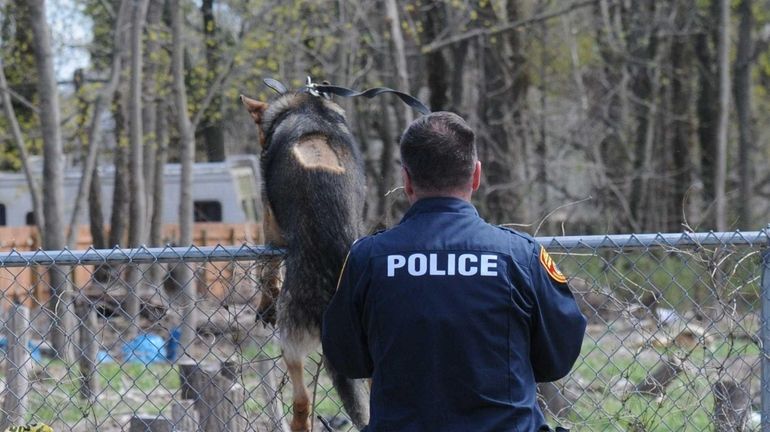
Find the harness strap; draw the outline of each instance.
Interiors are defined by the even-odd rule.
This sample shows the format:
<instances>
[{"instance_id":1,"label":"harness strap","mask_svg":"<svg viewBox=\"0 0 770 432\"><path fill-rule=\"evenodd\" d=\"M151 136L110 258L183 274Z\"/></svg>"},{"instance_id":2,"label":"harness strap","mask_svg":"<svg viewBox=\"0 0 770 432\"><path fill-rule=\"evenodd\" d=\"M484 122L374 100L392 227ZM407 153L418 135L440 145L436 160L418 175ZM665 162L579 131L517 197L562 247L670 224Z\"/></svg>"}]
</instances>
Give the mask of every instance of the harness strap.
<instances>
[{"instance_id":1,"label":"harness strap","mask_svg":"<svg viewBox=\"0 0 770 432\"><path fill-rule=\"evenodd\" d=\"M287 89L284 84L274 79L270 78L265 78L263 81L267 86L279 94L283 94L287 92Z\"/></svg>"},{"instance_id":2,"label":"harness strap","mask_svg":"<svg viewBox=\"0 0 770 432\"><path fill-rule=\"evenodd\" d=\"M385 87L378 87L369 89L359 92L346 88L338 86L318 84L313 84L311 89L320 93L331 94L343 97L355 97L362 96L370 99L378 95L385 93L392 93L398 97L406 104L421 114L426 115L431 113L431 110L424 105L420 100L406 93Z\"/></svg>"},{"instance_id":3,"label":"harness strap","mask_svg":"<svg viewBox=\"0 0 770 432\"><path fill-rule=\"evenodd\" d=\"M307 77L307 84L298 90L300 92L308 93L314 96L328 98L332 95L343 97L355 97L362 96L370 99L378 95L385 93L393 93L398 97L406 104L421 114L426 115L431 113L431 110L418 99L406 93L385 87L378 87L369 89L359 92L348 88L326 84L313 83L310 77ZM275 79L269 78L262 80L267 86L279 94L283 94L287 92L287 87Z\"/></svg>"}]
</instances>

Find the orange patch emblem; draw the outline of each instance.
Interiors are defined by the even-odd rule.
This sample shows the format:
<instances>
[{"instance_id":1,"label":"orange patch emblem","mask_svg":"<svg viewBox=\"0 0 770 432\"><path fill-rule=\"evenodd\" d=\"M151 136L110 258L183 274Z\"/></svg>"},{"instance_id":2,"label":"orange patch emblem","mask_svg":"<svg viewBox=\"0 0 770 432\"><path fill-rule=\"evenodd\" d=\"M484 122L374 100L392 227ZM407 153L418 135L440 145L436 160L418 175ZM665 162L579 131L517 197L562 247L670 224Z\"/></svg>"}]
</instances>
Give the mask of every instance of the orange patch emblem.
<instances>
[{"instance_id":1,"label":"orange patch emblem","mask_svg":"<svg viewBox=\"0 0 770 432\"><path fill-rule=\"evenodd\" d=\"M545 269L549 276L554 280L559 283L566 283L567 279L558 269L554 261L551 257L547 252L544 247L541 246L541 250L539 256L539 260L541 264Z\"/></svg>"}]
</instances>

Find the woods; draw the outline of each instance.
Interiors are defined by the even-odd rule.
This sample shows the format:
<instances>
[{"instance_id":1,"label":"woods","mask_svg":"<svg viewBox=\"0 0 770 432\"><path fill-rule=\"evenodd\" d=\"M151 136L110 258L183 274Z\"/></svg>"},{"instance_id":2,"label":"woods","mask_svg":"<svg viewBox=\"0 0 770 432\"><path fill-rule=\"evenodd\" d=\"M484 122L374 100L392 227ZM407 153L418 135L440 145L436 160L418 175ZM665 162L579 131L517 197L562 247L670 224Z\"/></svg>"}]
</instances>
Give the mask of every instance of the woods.
<instances>
[{"instance_id":1,"label":"woods","mask_svg":"<svg viewBox=\"0 0 770 432\"><path fill-rule=\"evenodd\" d=\"M565 234L752 229L765 227L770 206L770 157L767 92L770 87L770 1L679 0L630 2L617 0L551 1L519 0L340 0L335 2L255 0L56 0L2 2L0 90L5 111L0 123L0 169L28 173L36 223L41 227L47 249L57 249L72 243L66 226L89 221L96 243L135 246L160 242L151 222L159 220L164 191L159 173L164 161L188 163L224 160L228 155L257 152L257 138L236 97L241 93L264 100L272 94L260 81L271 76L297 88L307 77L357 89L388 85L423 99L434 110L452 110L464 116L477 131L485 177L475 203L484 217L536 234ZM382 96L375 100L341 99L366 159L368 190L366 217L370 228L396 223L405 205L399 193L398 136L415 114L394 97ZM82 171L78 199L63 203L60 187L63 167L72 165ZM108 164L115 164L116 186L114 196L101 196L94 171ZM188 192L182 187L180 244L186 243L193 211ZM42 156L43 176L37 179L29 165ZM97 214L103 200L112 201L111 214ZM71 32L86 34L84 41L72 42Z\"/></svg>"}]
</instances>

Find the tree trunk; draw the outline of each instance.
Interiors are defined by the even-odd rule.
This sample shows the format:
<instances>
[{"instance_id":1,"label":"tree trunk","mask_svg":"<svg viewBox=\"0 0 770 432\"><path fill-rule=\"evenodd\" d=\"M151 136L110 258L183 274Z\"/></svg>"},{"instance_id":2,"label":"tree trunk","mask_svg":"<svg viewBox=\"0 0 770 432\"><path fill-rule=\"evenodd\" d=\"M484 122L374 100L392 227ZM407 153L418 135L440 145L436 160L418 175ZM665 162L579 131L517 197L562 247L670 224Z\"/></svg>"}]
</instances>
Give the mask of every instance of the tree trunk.
<instances>
[{"instance_id":1,"label":"tree trunk","mask_svg":"<svg viewBox=\"0 0 770 432\"><path fill-rule=\"evenodd\" d=\"M115 102L113 111L113 115L115 119L115 128L114 132L116 144L114 152L114 165L115 167L113 197L112 198L109 241L108 247L125 246L124 242L124 236L127 224L128 202L129 189L127 180L128 176L128 164L126 152L126 147L123 142L123 138L125 130L125 119L124 106L121 93L118 91L115 95Z\"/></svg>"},{"instance_id":2,"label":"tree trunk","mask_svg":"<svg viewBox=\"0 0 770 432\"><path fill-rule=\"evenodd\" d=\"M469 114L470 112L463 103L464 79L465 64L470 45L468 41L463 41L452 46L451 51L452 68L451 73L452 80L450 85L451 105L451 110L455 112Z\"/></svg>"},{"instance_id":3,"label":"tree trunk","mask_svg":"<svg viewBox=\"0 0 770 432\"><path fill-rule=\"evenodd\" d=\"M144 66L143 95L142 121L144 142L143 162L146 202L146 216L148 220L152 217L154 210L155 166L157 162L156 157L158 142L156 131L157 127L157 106L161 90L158 85L158 80L160 69L157 54L162 48L160 44L160 39L163 11L165 4L165 0L150 0L147 11L146 28L147 39L143 62Z\"/></svg>"},{"instance_id":4,"label":"tree trunk","mask_svg":"<svg viewBox=\"0 0 770 432\"><path fill-rule=\"evenodd\" d=\"M131 198L129 208L130 215L129 226L129 246L134 247L140 246L146 241L144 229L146 224L146 202L143 166L143 133L142 112L143 108L142 99L142 79L143 75L142 62L142 37L148 4L148 0L139 0L134 2L130 40L131 48L129 115L129 129L130 153L129 168L130 172L129 181Z\"/></svg>"},{"instance_id":5,"label":"tree trunk","mask_svg":"<svg viewBox=\"0 0 770 432\"><path fill-rule=\"evenodd\" d=\"M192 167L194 159L194 140L192 126L188 116L187 101L184 77L182 27L182 18L178 0L170 0L172 31L172 70L174 99L180 140L181 183L180 188L179 224L180 228L179 245L188 246L192 244L193 215L192 184ZM187 265L181 265L178 269L179 284L183 287L179 302L181 308L182 318L180 344L183 350L188 348L195 338L196 308L195 309L196 291L192 268Z\"/></svg>"},{"instance_id":6,"label":"tree trunk","mask_svg":"<svg viewBox=\"0 0 770 432\"><path fill-rule=\"evenodd\" d=\"M97 167L94 167L89 193L88 201L90 222L89 227L93 247L97 249L103 249L108 247L105 234L104 217L102 210L102 204L101 181ZM106 283L111 276L109 265L97 265L94 274L94 279L101 283ZM98 158L96 162L98 166Z\"/></svg>"},{"instance_id":7,"label":"tree trunk","mask_svg":"<svg viewBox=\"0 0 770 432\"><path fill-rule=\"evenodd\" d=\"M536 177L536 181L537 187L534 191L538 197L537 204L537 214L541 217L547 214L548 208L548 147L547 124L547 116L548 102L547 98L548 68L549 57L548 52L545 48L548 44L548 26L544 21L540 26L541 46L539 74L540 76L540 84L538 89L540 98L539 133L536 149L537 170Z\"/></svg>"},{"instance_id":8,"label":"tree trunk","mask_svg":"<svg viewBox=\"0 0 770 432\"><path fill-rule=\"evenodd\" d=\"M203 24L203 33L206 56L206 62L207 68L205 80L207 87L214 86L219 71L221 67L220 60L222 47L217 39L217 27L213 10L215 0L203 0L201 4L201 12ZM203 137L209 162L225 161L225 147L221 108L221 97L216 95L205 112L202 122L202 127L200 131Z\"/></svg>"},{"instance_id":9,"label":"tree trunk","mask_svg":"<svg viewBox=\"0 0 770 432\"><path fill-rule=\"evenodd\" d=\"M153 182L155 186L152 190L153 209L150 226L150 235L149 244L153 246L163 246L162 229L163 221L164 171L167 159L168 135L168 112L168 105L165 99L160 98L155 105L156 113L156 118L161 119L156 124L156 140L157 146L155 158L156 158Z\"/></svg>"},{"instance_id":10,"label":"tree trunk","mask_svg":"<svg viewBox=\"0 0 770 432\"><path fill-rule=\"evenodd\" d=\"M627 39L629 56L636 60L630 67L633 83L631 87L635 102L634 111L636 119L635 130L635 151L632 188L630 198L630 203L635 230L646 231L652 224L648 214L654 211L648 199L651 186L650 180L654 178L655 168L653 164L653 148L655 136L658 87L658 69L657 65L658 41L654 25L656 12L655 4L651 2L639 6L630 16L632 30Z\"/></svg>"},{"instance_id":11,"label":"tree trunk","mask_svg":"<svg viewBox=\"0 0 770 432\"><path fill-rule=\"evenodd\" d=\"M715 205L716 215L716 229L724 232L727 228L726 182L727 168L727 149L730 95L729 41L730 33L730 0L719 0L720 14L718 53L719 77L719 116L717 140L717 152L716 157L717 165L715 183L716 201Z\"/></svg>"},{"instance_id":12,"label":"tree trunk","mask_svg":"<svg viewBox=\"0 0 770 432\"><path fill-rule=\"evenodd\" d=\"M382 219L379 221L384 228L390 226L391 218L391 210L387 205L388 201L387 192L395 185L394 166L394 147L396 147L395 139L392 133L395 129L393 120L387 103L384 98L379 101L380 114L376 124L377 130L382 142L382 146L380 156L380 174L377 181L377 213Z\"/></svg>"},{"instance_id":13,"label":"tree trunk","mask_svg":"<svg viewBox=\"0 0 770 432\"><path fill-rule=\"evenodd\" d=\"M131 38L131 62L129 112L130 119L129 124L130 157L129 164L130 203L129 208L130 217L129 222L129 246L134 248L142 246L146 241L145 227L147 219L146 210L146 197L143 164L142 88L142 36L149 0L139 0L134 2L134 9L132 15ZM140 303L139 295L144 266L133 265L128 268L127 277L127 287L129 291L126 297L124 309L130 324L126 330L124 337L128 340L133 339L138 331L137 325L133 325L139 315Z\"/></svg>"},{"instance_id":14,"label":"tree trunk","mask_svg":"<svg viewBox=\"0 0 770 432\"><path fill-rule=\"evenodd\" d=\"M713 29L716 25L713 18L717 14L713 11L701 18L707 23L706 31L696 36L695 51L699 61L698 74L699 88L697 98L698 134L700 145L700 158L701 170L700 174L704 187L703 199L707 208L713 204L716 196L715 184L716 172L718 101L717 73L714 67L716 61L711 41L715 32ZM700 222L707 224L713 228L714 224L712 213L704 217ZM716 5L719 0L712 0L712 5Z\"/></svg>"},{"instance_id":15,"label":"tree trunk","mask_svg":"<svg viewBox=\"0 0 770 432\"><path fill-rule=\"evenodd\" d=\"M51 47L50 30L46 20L46 8L44 0L30 0L28 4L30 15L30 24L34 33L33 44L38 76L38 92L40 104L40 118L43 137L43 151L44 157L43 166L43 212L45 221L44 240L44 248L48 250L61 250L65 245L63 204L64 164L58 92L53 66L53 56ZM69 268L52 265L50 269L51 300L49 306L55 311L57 317L52 329L52 342L57 355L67 363L71 362L74 354L72 342L69 336L74 326L74 318L71 310L70 285L68 278Z\"/></svg>"},{"instance_id":16,"label":"tree trunk","mask_svg":"<svg viewBox=\"0 0 770 432\"><path fill-rule=\"evenodd\" d=\"M94 167L92 174L92 179L90 187L88 204L89 204L90 233L92 238L92 244L94 248L101 249L108 247L105 235L104 222L104 218L102 210L101 180L98 172L98 168Z\"/></svg>"},{"instance_id":17,"label":"tree trunk","mask_svg":"<svg viewBox=\"0 0 770 432\"><path fill-rule=\"evenodd\" d=\"M448 72L449 68L442 50L437 50L427 54L425 60L426 64L427 84L430 91L429 102L431 110L436 111L446 110L448 105L449 76ZM436 1L431 1L429 8L424 14L423 22L426 41L432 42L439 36L439 32L444 29L444 23L443 16L445 13L443 3Z\"/></svg>"},{"instance_id":18,"label":"tree trunk","mask_svg":"<svg viewBox=\"0 0 770 432\"><path fill-rule=\"evenodd\" d=\"M390 26L390 34L394 49L393 54L395 58L395 64L397 75L398 90L408 93L410 92L409 79L403 35L401 29L401 22L399 16L398 6L395 0L385 0L386 18L389 22ZM406 125L410 124L414 118L411 107L403 105L403 118Z\"/></svg>"},{"instance_id":19,"label":"tree trunk","mask_svg":"<svg viewBox=\"0 0 770 432\"><path fill-rule=\"evenodd\" d=\"M488 127L479 134L479 147L481 159L486 166L486 188L483 194L488 216L493 223L527 220L527 206L522 199L525 192L521 187L521 183L527 176L523 171L527 164L526 143L527 139L523 122L530 82L523 40L517 32L511 32L507 38L487 37L479 41L482 69L480 83L479 120ZM479 21L484 22L496 22L499 18L488 1L479 11ZM519 2L511 0L506 7L507 21L514 21L520 18Z\"/></svg>"},{"instance_id":20,"label":"tree trunk","mask_svg":"<svg viewBox=\"0 0 770 432\"><path fill-rule=\"evenodd\" d=\"M130 0L122 0L120 4L118 14L116 18L113 40L112 61L110 68L110 73L107 83L99 92L95 102L88 137L88 150L80 180L73 210L70 219L70 228L66 243L70 248L74 247L77 237L77 223L81 210L85 203L95 171L98 152L101 145L103 120L102 115L108 106L110 98L114 95L120 80L120 73L122 69L122 59L125 43L125 35L123 30L130 11Z\"/></svg>"},{"instance_id":21,"label":"tree trunk","mask_svg":"<svg viewBox=\"0 0 770 432\"><path fill-rule=\"evenodd\" d=\"M621 232L636 231L628 198L630 194L628 175L631 171L632 153L626 128L629 124L628 105L628 79L627 63L618 38L625 31L620 24L622 12L617 4L611 6L604 0L594 10L597 46L603 62L601 82L607 83L599 89L601 96L591 108L597 110L605 130L598 140L598 147L590 146L589 157L599 166L593 192L597 197L599 213L607 215L606 224L610 230Z\"/></svg>"},{"instance_id":22,"label":"tree trunk","mask_svg":"<svg viewBox=\"0 0 770 432\"><path fill-rule=\"evenodd\" d=\"M670 60L672 66L671 93L671 110L673 115L671 120L671 149L673 176L672 181L673 185L669 200L669 220L667 226L667 232L681 232L685 221L687 191L690 186L692 173L691 150L692 124L695 120L692 118L690 105L692 90L690 83L694 72L692 66L692 52L689 46L691 41L687 36L675 36L671 43ZM686 8L681 8L678 14L684 14Z\"/></svg>"},{"instance_id":23,"label":"tree trunk","mask_svg":"<svg viewBox=\"0 0 770 432\"><path fill-rule=\"evenodd\" d=\"M740 192L737 205L740 228L746 230L752 229L753 220L751 208L753 193L752 189L753 179L753 168L751 160L754 145L753 140L751 104L752 81L751 77L752 55L753 48L751 34L754 20L751 0L742 0L739 7L739 11L741 18L738 33L738 39L737 52L734 69L734 93L739 135L739 143L738 170L740 178Z\"/></svg>"},{"instance_id":24,"label":"tree trunk","mask_svg":"<svg viewBox=\"0 0 770 432\"><path fill-rule=\"evenodd\" d=\"M150 225L149 242L151 246L159 247L164 245L163 238L163 219L164 211L163 207L164 189L164 173L167 157L168 135L168 104L165 99L159 97L154 106L156 111L155 117L161 120L156 122L155 140L157 148L154 156L155 160L153 177L153 182L154 186L151 192L152 205L152 209ZM151 286L157 287L162 285L163 273L165 266L160 264L153 264L149 271L149 278Z\"/></svg>"}]
</instances>

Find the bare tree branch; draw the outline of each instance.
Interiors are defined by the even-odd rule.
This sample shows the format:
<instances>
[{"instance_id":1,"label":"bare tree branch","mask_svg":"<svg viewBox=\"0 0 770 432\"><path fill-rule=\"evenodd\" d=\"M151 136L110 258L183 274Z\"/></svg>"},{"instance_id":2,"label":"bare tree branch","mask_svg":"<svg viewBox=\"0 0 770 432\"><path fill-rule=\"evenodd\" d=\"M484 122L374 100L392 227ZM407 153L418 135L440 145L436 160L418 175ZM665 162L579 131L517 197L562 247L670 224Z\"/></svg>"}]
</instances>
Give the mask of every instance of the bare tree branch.
<instances>
[{"instance_id":1,"label":"bare tree branch","mask_svg":"<svg viewBox=\"0 0 770 432\"><path fill-rule=\"evenodd\" d=\"M572 4L556 11L543 13L532 17L491 27L487 29L476 29L455 35L447 39L436 41L422 47L420 52L427 54L447 46L480 36L487 36L513 30L523 26L551 19L571 12L586 7L596 4L598 0L583 0Z\"/></svg>"}]
</instances>

